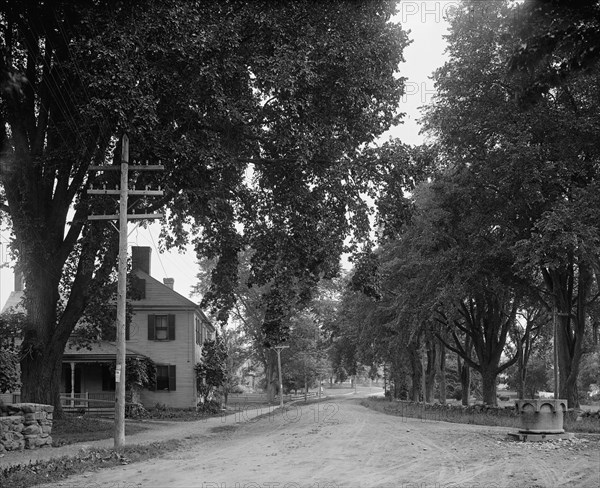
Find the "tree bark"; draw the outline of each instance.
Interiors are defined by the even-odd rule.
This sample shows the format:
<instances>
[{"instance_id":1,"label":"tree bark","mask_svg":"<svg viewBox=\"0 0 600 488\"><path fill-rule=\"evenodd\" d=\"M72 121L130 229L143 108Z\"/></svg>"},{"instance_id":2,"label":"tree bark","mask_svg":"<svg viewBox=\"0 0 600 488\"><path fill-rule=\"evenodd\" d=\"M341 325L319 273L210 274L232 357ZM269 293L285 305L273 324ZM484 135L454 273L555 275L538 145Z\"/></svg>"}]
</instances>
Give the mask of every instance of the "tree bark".
<instances>
[{"instance_id":1,"label":"tree bark","mask_svg":"<svg viewBox=\"0 0 600 488\"><path fill-rule=\"evenodd\" d=\"M418 343L411 343L408 347L408 354L412 372L411 377L411 400L416 402L420 401L421 385L421 380L423 372L422 369L420 350Z\"/></svg>"},{"instance_id":2,"label":"tree bark","mask_svg":"<svg viewBox=\"0 0 600 488\"><path fill-rule=\"evenodd\" d=\"M461 401L462 405L467 406L469 405L470 391L471 376L470 371L470 367L464 361L461 366L463 367L459 366L460 371L461 389ZM459 365L461 363L459 358Z\"/></svg>"},{"instance_id":3,"label":"tree bark","mask_svg":"<svg viewBox=\"0 0 600 488\"><path fill-rule=\"evenodd\" d=\"M432 403L434 395L434 391L436 371L436 355L437 351L436 346L436 342L433 338L427 342L427 352L426 350L427 360L425 376L426 381L425 386L425 403Z\"/></svg>"},{"instance_id":4,"label":"tree bark","mask_svg":"<svg viewBox=\"0 0 600 488\"><path fill-rule=\"evenodd\" d=\"M54 268L39 266L30 271L26 294L27 321L24 327L23 341L21 347L22 352L21 367L21 398L23 402L41 403L55 406L55 417L62 418L62 411L60 400L60 386L62 367L62 358L65 346L68 340L70 331L61 333L57 326L56 305L58 298L58 280L53 276Z\"/></svg>"},{"instance_id":5,"label":"tree bark","mask_svg":"<svg viewBox=\"0 0 600 488\"><path fill-rule=\"evenodd\" d=\"M525 381L526 371L525 367L523 354L521 354L518 360L518 374L517 389L517 393L518 399L524 399L525 395Z\"/></svg>"},{"instance_id":6,"label":"tree bark","mask_svg":"<svg viewBox=\"0 0 600 488\"><path fill-rule=\"evenodd\" d=\"M278 384L277 368L276 366L277 362L276 355L275 351L270 350L266 352L266 382L267 396L268 402L273 403L278 390L277 382Z\"/></svg>"},{"instance_id":7,"label":"tree bark","mask_svg":"<svg viewBox=\"0 0 600 488\"><path fill-rule=\"evenodd\" d=\"M557 314L557 335L559 378L559 389L560 397L567 400L569 409L579 407L577 380L583 349L583 343L587 317L587 307L590 299L593 273L590 265L580 260L577 265L573 264L560 269L552 270L542 270L547 288L553 293ZM572 286L575 281L577 286Z\"/></svg>"},{"instance_id":8,"label":"tree bark","mask_svg":"<svg viewBox=\"0 0 600 488\"><path fill-rule=\"evenodd\" d=\"M441 404L446 404L447 400L446 383L446 349L443 343L438 340L439 353L438 372L439 394L439 400Z\"/></svg>"},{"instance_id":9,"label":"tree bark","mask_svg":"<svg viewBox=\"0 0 600 488\"><path fill-rule=\"evenodd\" d=\"M497 372L492 368L481 371L482 383L482 388L483 404L491 406L497 406L497 393L496 384Z\"/></svg>"},{"instance_id":10,"label":"tree bark","mask_svg":"<svg viewBox=\"0 0 600 488\"><path fill-rule=\"evenodd\" d=\"M55 406L54 415L55 418L63 418L63 413L60 400L60 388L62 368L62 360L64 345L60 345L52 342L47 349L29 349L29 354L21 360L21 377L22 381L21 396L21 401L51 405Z\"/></svg>"},{"instance_id":11,"label":"tree bark","mask_svg":"<svg viewBox=\"0 0 600 488\"><path fill-rule=\"evenodd\" d=\"M304 378L304 398L306 402L307 400L307 396L309 387L308 386L308 381L307 376L305 371ZM320 383L319 381L318 388L320 388Z\"/></svg>"}]
</instances>

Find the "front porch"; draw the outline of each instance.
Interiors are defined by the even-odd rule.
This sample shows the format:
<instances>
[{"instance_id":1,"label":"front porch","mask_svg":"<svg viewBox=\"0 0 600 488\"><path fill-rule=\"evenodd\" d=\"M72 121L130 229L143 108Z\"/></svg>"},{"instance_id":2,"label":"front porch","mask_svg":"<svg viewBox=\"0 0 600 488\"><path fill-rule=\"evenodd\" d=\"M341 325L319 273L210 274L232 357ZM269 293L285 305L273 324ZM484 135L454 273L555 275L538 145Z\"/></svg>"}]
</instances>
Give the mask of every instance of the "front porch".
<instances>
[{"instance_id":1,"label":"front porch","mask_svg":"<svg viewBox=\"0 0 600 488\"><path fill-rule=\"evenodd\" d=\"M99 416L114 417L115 391L115 380L113 368L116 358L116 347L114 343L104 341L91 345L87 348L76 349L73 345L68 345L63 356L63 369L61 377L61 404L65 412L84 414L93 414ZM139 357L144 356L127 348L126 357Z\"/></svg>"},{"instance_id":2,"label":"front porch","mask_svg":"<svg viewBox=\"0 0 600 488\"><path fill-rule=\"evenodd\" d=\"M86 392L76 393L61 393L61 404L64 412L91 415L106 417L114 417L115 392Z\"/></svg>"}]
</instances>

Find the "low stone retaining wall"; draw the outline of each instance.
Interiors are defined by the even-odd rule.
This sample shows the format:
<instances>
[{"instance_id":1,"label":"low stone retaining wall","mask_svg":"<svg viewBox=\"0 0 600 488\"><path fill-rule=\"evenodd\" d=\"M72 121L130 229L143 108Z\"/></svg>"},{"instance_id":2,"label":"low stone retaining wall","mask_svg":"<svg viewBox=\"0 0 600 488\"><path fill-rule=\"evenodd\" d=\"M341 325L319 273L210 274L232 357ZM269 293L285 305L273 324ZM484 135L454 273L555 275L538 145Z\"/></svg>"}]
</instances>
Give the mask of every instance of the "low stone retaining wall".
<instances>
[{"instance_id":1,"label":"low stone retaining wall","mask_svg":"<svg viewBox=\"0 0 600 488\"><path fill-rule=\"evenodd\" d=\"M577 411L578 416L582 418L590 418L600 420L600 410L592 411L587 411L579 410L581 411Z\"/></svg>"},{"instance_id":2,"label":"low stone retaining wall","mask_svg":"<svg viewBox=\"0 0 600 488\"><path fill-rule=\"evenodd\" d=\"M46 446L50 447L52 443L52 439L51 435L53 413L54 407L50 405L36 404L32 403L19 403L17 404L10 404L0 405L0 453L6 451L28 449L33 449Z\"/></svg>"},{"instance_id":3,"label":"low stone retaining wall","mask_svg":"<svg viewBox=\"0 0 600 488\"><path fill-rule=\"evenodd\" d=\"M428 404L427 403L398 400L388 401L385 409L389 413L393 413L397 415L403 415L403 412L408 412L421 414L423 418L437 418L441 420L447 415L470 415L480 413L500 417L518 417L521 415L514 405L506 406L499 406L495 407L482 404L475 404L467 406L449 403L445 404L435 403ZM587 418L600 421L600 410L588 411L574 409L566 411L566 415L570 415L572 419L581 418Z\"/></svg>"},{"instance_id":4,"label":"low stone retaining wall","mask_svg":"<svg viewBox=\"0 0 600 488\"><path fill-rule=\"evenodd\" d=\"M518 412L514 406L500 407L495 407L478 404L467 406L453 404L427 403L398 400L390 401L382 399L383 409L386 413L405 417L418 418L429 421L452 421L459 417L472 417L476 414L482 414L499 417L518 417Z\"/></svg>"},{"instance_id":5,"label":"low stone retaining wall","mask_svg":"<svg viewBox=\"0 0 600 488\"><path fill-rule=\"evenodd\" d=\"M407 407L414 407L422 409L426 411L443 412L459 412L468 414L477 413L483 413L497 416L510 417L519 416L514 405L502 407L500 406L492 406L481 404L474 404L467 406L457 404L445 403L447 404L434 403L426 404L428 403L405 401L397 401Z\"/></svg>"}]
</instances>

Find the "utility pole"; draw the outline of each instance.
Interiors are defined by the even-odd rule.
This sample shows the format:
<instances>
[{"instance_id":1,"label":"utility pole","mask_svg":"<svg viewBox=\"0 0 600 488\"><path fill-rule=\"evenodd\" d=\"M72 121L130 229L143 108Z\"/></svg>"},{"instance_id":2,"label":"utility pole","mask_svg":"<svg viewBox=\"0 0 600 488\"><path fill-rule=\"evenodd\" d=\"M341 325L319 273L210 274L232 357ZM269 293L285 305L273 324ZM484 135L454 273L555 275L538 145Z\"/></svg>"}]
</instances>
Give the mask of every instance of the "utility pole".
<instances>
[{"instance_id":1,"label":"utility pole","mask_svg":"<svg viewBox=\"0 0 600 488\"><path fill-rule=\"evenodd\" d=\"M126 310L127 254L128 220L139 219L157 219L162 218L163 214L128 214L128 195L161 196L164 192L160 190L137 190L128 188L129 174L129 138L125 133L122 138L120 167L115 165L105 166L91 166L89 171L109 171L120 170L120 189L111 190L106 188L100 189L89 188L88 194L97 195L119 195L119 215L89 215L88 220L119 220L118 287L117 298L116 345L115 382L116 386L115 397L115 415L114 446L115 450L119 450L125 445L125 407L126 385ZM134 171L155 171L165 169L160 165L135 165L130 168Z\"/></svg>"},{"instance_id":2,"label":"utility pole","mask_svg":"<svg viewBox=\"0 0 600 488\"><path fill-rule=\"evenodd\" d=\"M121 169L119 211L119 246L118 269L117 315L116 346L117 350L116 355L115 378L116 389L115 396L115 415L114 448L119 449L125 445L125 427L124 423L125 413L125 397L126 391L125 386L126 346L125 342L126 314L126 290L127 268L127 238L128 234L127 221L128 185L129 141L128 136L124 135L122 140L121 157Z\"/></svg>"},{"instance_id":3,"label":"utility pole","mask_svg":"<svg viewBox=\"0 0 600 488\"><path fill-rule=\"evenodd\" d=\"M277 345L279 346L274 346L277 352L278 364L279 379L280 395L280 407L283 408L283 387L282 380L281 359L281 350L287 348L289 348L289 346L281 345Z\"/></svg>"},{"instance_id":4,"label":"utility pole","mask_svg":"<svg viewBox=\"0 0 600 488\"><path fill-rule=\"evenodd\" d=\"M557 336L557 322L556 317L557 313L556 308L556 304L553 307L553 346L554 380L554 399L559 399L559 387L558 364L558 359Z\"/></svg>"}]
</instances>

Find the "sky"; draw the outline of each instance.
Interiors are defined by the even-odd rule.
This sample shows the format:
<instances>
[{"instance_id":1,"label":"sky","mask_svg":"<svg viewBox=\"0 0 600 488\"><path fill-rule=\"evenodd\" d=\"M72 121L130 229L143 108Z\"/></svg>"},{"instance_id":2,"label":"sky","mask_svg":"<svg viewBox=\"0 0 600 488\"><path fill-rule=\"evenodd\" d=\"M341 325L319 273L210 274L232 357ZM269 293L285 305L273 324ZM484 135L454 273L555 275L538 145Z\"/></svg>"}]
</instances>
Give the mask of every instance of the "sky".
<instances>
[{"instance_id":1,"label":"sky","mask_svg":"<svg viewBox=\"0 0 600 488\"><path fill-rule=\"evenodd\" d=\"M448 0L435 1L429 0L414 1L404 0L398 4L398 12L393 21L400 23L405 30L410 30L409 38L414 41L404 51L405 62L399 67L400 75L407 78L405 94L400 103L400 111L406 114L401 125L393 128L380 139L397 138L408 144L419 144L425 139L419 133L419 127L417 121L420 115L419 108L431 101L434 91L434 85L430 77L433 71L444 63L445 42L442 36L447 32L445 13L458 1ZM128 246L149 246L152 250L151 275L161 281L166 277L175 279L174 289L181 294L198 302L200 298L191 295L192 288L196 283L197 266L195 254L191 248L184 252L172 251L160 253L159 241L160 226L157 222L145 229L129 223ZM9 240L9 231L5 228L0 228L0 304L4 305L10 293L14 288L14 277L7 247Z\"/></svg>"}]
</instances>

